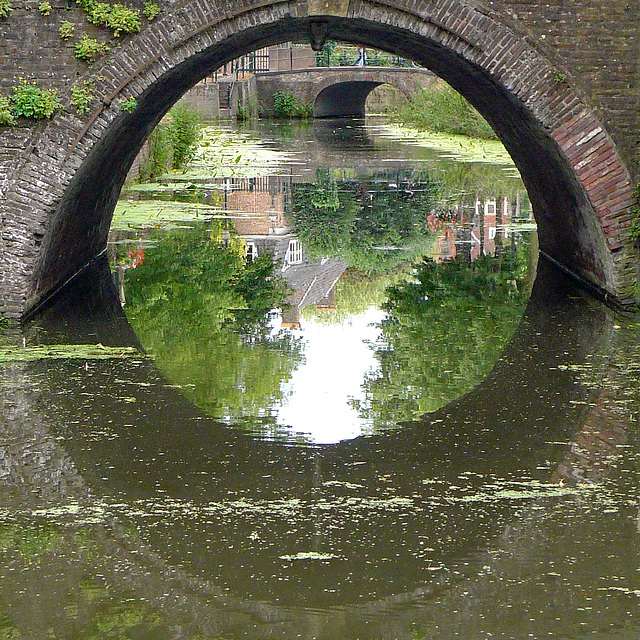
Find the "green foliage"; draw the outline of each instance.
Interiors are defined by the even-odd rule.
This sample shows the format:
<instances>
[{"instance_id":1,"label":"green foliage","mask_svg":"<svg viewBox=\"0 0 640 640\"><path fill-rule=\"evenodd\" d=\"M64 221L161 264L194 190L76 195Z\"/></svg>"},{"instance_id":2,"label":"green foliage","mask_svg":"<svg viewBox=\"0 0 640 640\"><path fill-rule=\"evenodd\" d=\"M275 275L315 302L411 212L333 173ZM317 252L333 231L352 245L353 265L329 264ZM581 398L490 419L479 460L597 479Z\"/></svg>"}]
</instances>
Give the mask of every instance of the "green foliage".
<instances>
[{"instance_id":1,"label":"green foliage","mask_svg":"<svg viewBox=\"0 0 640 640\"><path fill-rule=\"evenodd\" d=\"M13 115L16 117L22 116L35 119L50 118L56 110L62 106L58 98L57 93L54 89L40 89L35 81L30 82L26 80L22 79L17 87L13 87L11 98Z\"/></svg>"},{"instance_id":2,"label":"green foliage","mask_svg":"<svg viewBox=\"0 0 640 640\"><path fill-rule=\"evenodd\" d=\"M72 38L75 30L75 26L72 22L68 21L63 21L60 25L58 33L63 40L68 40Z\"/></svg>"},{"instance_id":3,"label":"green foliage","mask_svg":"<svg viewBox=\"0 0 640 640\"><path fill-rule=\"evenodd\" d=\"M487 375L517 327L525 308L528 294L524 285L528 261L528 245L523 242L518 248L515 262L484 256L471 264L460 261L447 261L439 264L426 260L415 269L414 279L387 288L388 302L383 306L389 315L381 324L382 336L374 348L380 369L365 378L366 402L356 405L364 417L374 420L377 426L390 426L436 410L472 389Z\"/></svg>"},{"instance_id":4,"label":"green foliage","mask_svg":"<svg viewBox=\"0 0 640 640\"><path fill-rule=\"evenodd\" d=\"M149 139L149 150L147 159L142 165L140 171L139 178L141 182L147 182L157 180L170 169L172 161L172 144L168 128L166 125L162 123L154 129Z\"/></svg>"},{"instance_id":5,"label":"green foliage","mask_svg":"<svg viewBox=\"0 0 640 640\"><path fill-rule=\"evenodd\" d=\"M438 132L488 139L496 139L496 134L482 117L462 96L447 84L439 82L417 92L407 104L399 108L397 116L402 122L418 128Z\"/></svg>"},{"instance_id":6,"label":"green foliage","mask_svg":"<svg viewBox=\"0 0 640 640\"><path fill-rule=\"evenodd\" d=\"M0 19L5 18L7 17L12 10L11 0L0 0Z\"/></svg>"},{"instance_id":7,"label":"green foliage","mask_svg":"<svg viewBox=\"0 0 640 640\"><path fill-rule=\"evenodd\" d=\"M262 108L255 98L248 98L242 103L239 102L236 115L236 119L241 122L246 122L254 120L254 119L262 116Z\"/></svg>"},{"instance_id":8,"label":"green foliage","mask_svg":"<svg viewBox=\"0 0 640 640\"><path fill-rule=\"evenodd\" d=\"M39 4L39 9L40 13L44 16L48 16L51 12L52 8L51 4L47 1L44 1Z\"/></svg>"},{"instance_id":9,"label":"green foliage","mask_svg":"<svg viewBox=\"0 0 640 640\"><path fill-rule=\"evenodd\" d=\"M85 34L76 45L75 50L75 54L77 58L84 60L91 64L99 57L107 52L109 49L108 45L88 36Z\"/></svg>"},{"instance_id":10,"label":"green foliage","mask_svg":"<svg viewBox=\"0 0 640 640\"><path fill-rule=\"evenodd\" d=\"M313 105L310 103L303 103L297 99L292 91L287 90L274 93L274 117L283 119L298 118L306 119L312 117L313 113Z\"/></svg>"},{"instance_id":11,"label":"green foliage","mask_svg":"<svg viewBox=\"0 0 640 640\"><path fill-rule=\"evenodd\" d=\"M171 140L172 148L172 167L177 170L183 169L194 159L197 149L198 141L200 140L202 127L202 117L200 113L188 107L174 107L170 112L170 121L168 125L168 133Z\"/></svg>"},{"instance_id":12,"label":"green foliage","mask_svg":"<svg viewBox=\"0 0 640 640\"><path fill-rule=\"evenodd\" d=\"M5 96L0 95L0 126L10 126L14 125L16 121L13 112L10 100Z\"/></svg>"},{"instance_id":13,"label":"green foliage","mask_svg":"<svg viewBox=\"0 0 640 640\"><path fill-rule=\"evenodd\" d=\"M123 33L136 33L140 31L141 27L139 12L131 9L121 4L117 3L112 7L108 17L107 26L114 31L114 36L118 37Z\"/></svg>"},{"instance_id":14,"label":"green foliage","mask_svg":"<svg viewBox=\"0 0 640 640\"><path fill-rule=\"evenodd\" d=\"M157 236L157 247L147 251L141 264L127 271L127 315L143 345L151 352L157 365L169 379L185 385L184 392L193 402L217 417L254 415L272 399L282 398L281 383L288 378L300 359L300 349L290 336L283 335L273 336L268 324L272 309L283 306L288 292L284 281L277 276L272 257L265 253L252 262L245 259L243 241L220 221L187 229L179 229ZM228 245L222 240L226 233Z\"/></svg>"},{"instance_id":15,"label":"green foliage","mask_svg":"<svg viewBox=\"0 0 640 640\"><path fill-rule=\"evenodd\" d=\"M292 189L293 230L312 258L318 258L330 255L340 256L352 267L366 273L385 273L427 251L431 244L433 236L430 226L430 218L439 190L438 185L425 178L424 182L413 184L414 190L392 188L383 180L379 182L372 180L364 191L352 183L336 181L325 171L319 171L315 184L295 183Z\"/></svg>"},{"instance_id":16,"label":"green foliage","mask_svg":"<svg viewBox=\"0 0 640 640\"><path fill-rule=\"evenodd\" d=\"M637 202L631 210L631 222L629 232L630 237L637 247L640 243L640 183L635 187L634 194Z\"/></svg>"},{"instance_id":17,"label":"green foliage","mask_svg":"<svg viewBox=\"0 0 640 640\"><path fill-rule=\"evenodd\" d=\"M147 0L143 5L143 13L146 18L151 22L161 11L160 6L151 0Z\"/></svg>"},{"instance_id":18,"label":"green foliage","mask_svg":"<svg viewBox=\"0 0 640 640\"><path fill-rule=\"evenodd\" d=\"M134 97L130 97L123 100L120 104L121 110L127 113L133 112L137 107L137 101Z\"/></svg>"},{"instance_id":19,"label":"green foliage","mask_svg":"<svg viewBox=\"0 0 640 640\"><path fill-rule=\"evenodd\" d=\"M79 115L83 115L89 111L90 105L95 96L95 80L85 80L79 82L71 88L71 103L75 108Z\"/></svg>"},{"instance_id":20,"label":"green foliage","mask_svg":"<svg viewBox=\"0 0 640 640\"><path fill-rule=\"evenodd\" d=\"M88 19L91 23L101 27L107 27L113 30L115 36L117 37L124 33L135 33L139 32L141 27L140 18L140 13L136 10L119 3L112 5L105 2L98 2L95 0L75 0L86 11Z\"/></svg>"},{"instance_id":21,"label":"green foliage","mask_svg":"<svg viewBox=\"0 0 640 640\"><path fill-rule=\"evenodd\" d=\"M316 53L316 65L319 67L327 67L331 66L331 63L337 44L334 40L327 40L320 51Z\"/></svg>"}]
</instances>

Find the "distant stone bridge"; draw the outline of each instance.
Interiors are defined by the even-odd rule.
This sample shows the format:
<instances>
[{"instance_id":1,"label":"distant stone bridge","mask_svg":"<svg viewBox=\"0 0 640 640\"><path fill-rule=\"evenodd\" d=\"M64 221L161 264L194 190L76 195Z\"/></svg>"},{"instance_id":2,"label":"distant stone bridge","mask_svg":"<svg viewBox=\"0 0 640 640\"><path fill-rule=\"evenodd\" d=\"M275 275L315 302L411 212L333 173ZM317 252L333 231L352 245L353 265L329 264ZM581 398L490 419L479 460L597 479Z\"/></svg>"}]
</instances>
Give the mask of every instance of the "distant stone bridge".
<instances>
[{"instance_id":1,"label":"distant stone bridge","mask_svg":"<svg viewBox=\"0 0 640 640\"><path fill-rule=\"evenodd\" d=\"M187 89L225 63L255 49L280 42L310 42L317 51L328 38L390 51L429 69L460 91L489 121L513 157L528 190L538 224L541 250L570 272L621 304L637 300L638 254L632 220L638 216L633 188L639 177L638 136L640 77L640 3L594 0L157 0L161 12L154 20L143 19L139 33L115 37L115 31L90 24L83 8L66 0L51 0L52 10L43 16L37 0L11 0L12 11L0 21L1 86L6 96L25 77L43 87L57 90L63 105L50 120L22 119L16 127L0 129L0 315L19 318L35 309L57 289L104 252L113 210L129 167L154 126ZM83 35L108 44L109 51L90 65L75 57ZM91 97L88 111L81 113L72 105L79 89ZM59 32L64 21L74 25L72 37L63 40ZM129 0L132 6L142 9L142 0Z\"/></svg>"},{"instance_id":2,"label":"distant stone bridge","mask_svg":"<svg viewBox=\"0 0 640 640\"><path fill-rule=\"evenodd\" d=\"M364 116L366 99L375 88L384 84L390 85L400 90L408 99L418 90L432 83L436 77L431 71L419 68L395 68L389 67L351 66L349 67L322 67L281 71L260 72L255 75L255 86L258 102L264 115L268 117L273 115L274 95L279 92L290 91L300 103L313 105L313 117L327 117Z\"/></svg>"}]
</instances>

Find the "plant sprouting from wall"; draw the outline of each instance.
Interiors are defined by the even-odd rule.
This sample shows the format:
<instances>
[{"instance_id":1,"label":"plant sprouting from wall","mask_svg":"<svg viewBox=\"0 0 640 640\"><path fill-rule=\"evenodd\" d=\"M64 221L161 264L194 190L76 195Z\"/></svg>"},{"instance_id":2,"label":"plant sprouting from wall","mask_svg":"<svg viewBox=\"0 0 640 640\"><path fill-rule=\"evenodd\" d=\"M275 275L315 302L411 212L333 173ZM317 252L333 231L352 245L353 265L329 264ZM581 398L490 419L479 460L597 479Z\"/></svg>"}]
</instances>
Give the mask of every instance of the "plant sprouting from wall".
<instances>
[{"instance_id":1,"label":"plant sprouting from wall","mask_svg":"<svg viewBox=\"0 0 640 640\"><path fill-rule=\"evenodd\" d=\"M75 52L76 57L89 63L93 63L96 59L107 52L109 48L105 43L102 43L97 40L86 35L84 35L76 45Z\"/></svg>"},{"instance_id":2,"label":"plant sprouting from wall","mask_svg":"<svg viewBox=\"0 0 640 640\"><path fill-rule=\"evenodd\" d=\"M136 33L140 31L141 25L139 12L120 3L112 5L105 2L98 2L95 0L75 0L86 12L88 19L94 25L101 27L107 27L113 30L115 36L117 37L124 33Z\"/></svg>"},{"instance_id":3,"label":"plant sprouting from wall","mask_svg":"<svg viewBox=\"0 0 640 640\"><path fill-rule=\"evenodd\" d=\"M123 111L129 113L133 112L137 106L137 100L133 97L129 97L121 102L120 106Z\"/></svg>"},{"instance_id":4,"label":"plant sprouting from wall","mask_svg":"<svg viewBox=\"0 0 640 640\"><path fill-rule=\"evenodd\" d=\"M75 26L72 22L68 21L63 21L60 25L58 33L61 38L66 41L72 38L75 30Z\"/></svg>"},{"instance_id":5,"label":"plant sprouting from wall","mask_svg":"<svg viewBox=\"0 0 640 640\"><path fill-rule=\"evenodd\" d=\"M11 98L13 116L17 117L22 116L35 119L50 118L53 114L61 105L55 89L40 89L35 81L30 82L26 80L22 79L17 87L13 87Z\"/></svg>"},{"instance_id":6,"label":"plant sprouting from wall","mask_svg":"<svg viewBox=\"0 0 640 640\"><path fill-rule=\"evenodd\" d=\"M12 10L11 1L9 0L0 0L0 19L5 18L7 17Z\"/></svg>"},{"instance_id":7,"label":"plant sprouting from wall","mask_svg":"<svg viewBox=\"0 0 640 640\"><path fill-rule=\"evenodd\" d=\"M79 115L83 115L89 111L90 105L95 96L95 80L84 80L73 86L71 90L71 103L75 108Z\"/></svg>"},{"instance_id":8,"label":"plant sprouting from wall","mask_svg":"<svg viewBox=\"0 0 640 640\"><path fill-rule=\"evenodd\" d=\"M143 5L143 13L148 20L151 21L161 12L160 6L151 0L147 0Z\"/></svg>"},{"instance_id":9,"label":"plant sprouting from wall","mask_svg":"<svg viewBox=\"0 0 640 640\"><path fill-rule=\"evenodd\" d=\"M631 223L629 229L629 236L637 248L640 244L640 183L635 188L634 192L636 203L631 210Z\"/></svg>"},{"instance_id":10,"label":"plant sprouting from wall","mask_svg":"<svg viewBox=\"0 0 640 640\"><path fill-rule=\"evenodd\" d=\"M47 16L51 14L52 7L49 1L44 0L46 1L41 2L38 7L40 12L43 16Z\"/></svg>"},{"instance_id":11,"label":"plant sprouting from wall","mask_svg":"<svg viewBox=\"0 0 640 640\"><path fill-rule=\"evenodd\" d=\"M0 96L0 126L11 126L16 123L15 117L13 113L10 100L5 96Z\"/></svg>"}]
</instances>

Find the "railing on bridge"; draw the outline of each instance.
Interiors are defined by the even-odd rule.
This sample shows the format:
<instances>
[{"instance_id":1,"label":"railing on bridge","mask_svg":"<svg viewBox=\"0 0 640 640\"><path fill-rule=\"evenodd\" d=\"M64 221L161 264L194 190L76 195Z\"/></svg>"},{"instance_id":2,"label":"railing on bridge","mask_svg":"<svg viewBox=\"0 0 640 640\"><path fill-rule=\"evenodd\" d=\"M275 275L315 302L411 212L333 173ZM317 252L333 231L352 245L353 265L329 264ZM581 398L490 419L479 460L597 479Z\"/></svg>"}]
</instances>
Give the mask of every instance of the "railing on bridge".
<instances>
[{"instance_id":1,"label":"railing on bridge","mask_svg":"<svg viewBox=\"0 0 640 640\"><path fill-rule=\"evenodd\" d=\"M307 45L298 45L290 43L260 49L240 57L224 65L215 71L210 78L214 81L232 76L237 80L261 72L298 70L305 69L333 67L366 66L387 67L411 67L414 63L401 57L378 50L334 43L329 43L319 52L315 52Z\"/></svg>"}]
</instances>

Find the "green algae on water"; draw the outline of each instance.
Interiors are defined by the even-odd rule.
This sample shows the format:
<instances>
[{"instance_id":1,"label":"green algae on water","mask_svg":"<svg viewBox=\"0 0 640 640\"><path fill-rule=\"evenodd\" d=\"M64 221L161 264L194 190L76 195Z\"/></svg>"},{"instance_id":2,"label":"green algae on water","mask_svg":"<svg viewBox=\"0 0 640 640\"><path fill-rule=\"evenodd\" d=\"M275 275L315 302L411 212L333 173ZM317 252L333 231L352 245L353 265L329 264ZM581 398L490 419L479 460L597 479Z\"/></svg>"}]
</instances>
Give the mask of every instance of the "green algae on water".
<instances>
[{"instance_id":1,"label":"green algae on water","mask_svg":"<svg viewBox=\"0 0 640 640\"><path fill-rule=\"evenodd\" d=\"M99 343L95 344L68 345L63 344L30 346L6 346L0 347L0 364L14 362L25 362L49 359L81 359L98 360L120 358L142 357L140 351L133 347L108 347Z\"/></svg>"}]
</instances>

